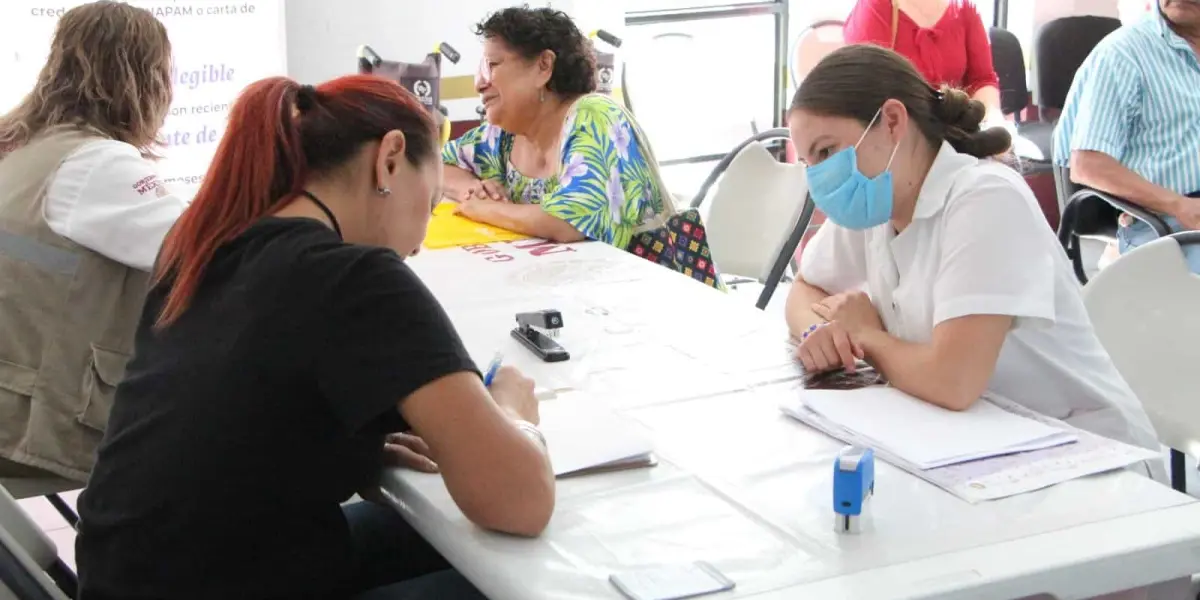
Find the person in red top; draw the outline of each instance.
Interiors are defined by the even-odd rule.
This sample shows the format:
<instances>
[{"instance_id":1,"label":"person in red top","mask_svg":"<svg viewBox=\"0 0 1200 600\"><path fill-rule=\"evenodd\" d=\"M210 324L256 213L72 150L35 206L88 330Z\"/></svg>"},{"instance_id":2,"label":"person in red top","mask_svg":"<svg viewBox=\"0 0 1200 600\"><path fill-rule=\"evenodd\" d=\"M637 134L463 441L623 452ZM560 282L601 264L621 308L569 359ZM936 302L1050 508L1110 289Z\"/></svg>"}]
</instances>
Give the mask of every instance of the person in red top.
<instances>
[{"instance_id":1,"label":"person in red top","mask_svg":"<svg viewBox=\"0 0 1200 600\"><path fill-rule=\"evenodd\" d=\"M857 0L844 26L844 35L846 43L872 43L890 48L909 59L934 87L948 86L965 90L988 108L988 122L999 124L1004 121L1000 108L999 79L994 69L988 33L973 0Z\"/></svg>"}]
</instances>

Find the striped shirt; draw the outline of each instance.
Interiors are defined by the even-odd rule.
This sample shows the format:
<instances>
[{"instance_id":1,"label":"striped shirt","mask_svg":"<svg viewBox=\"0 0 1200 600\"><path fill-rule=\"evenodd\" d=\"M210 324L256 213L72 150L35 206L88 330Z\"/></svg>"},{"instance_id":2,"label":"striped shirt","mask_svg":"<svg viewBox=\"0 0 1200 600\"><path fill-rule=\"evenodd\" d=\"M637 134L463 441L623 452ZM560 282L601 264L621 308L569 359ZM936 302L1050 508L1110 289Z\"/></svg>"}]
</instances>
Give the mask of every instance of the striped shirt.
<instances>
[{"instance_id":1,"label":"striped shirt","mask_svg":"<svg viewBox=\"0 0 1200 600\"><path fill-rule=\"evenodd\" d=\"M1115 31L1100 42L1085 60L1075 76L1054 134L1053 153L1056 164L1067 166L1072 150L1099 151L1114 158L1149 182L1183 194L1200 191L1200 61L1189 44L1172 30L1156 9L1138 22Z\"/></svg>"}]
</instances>

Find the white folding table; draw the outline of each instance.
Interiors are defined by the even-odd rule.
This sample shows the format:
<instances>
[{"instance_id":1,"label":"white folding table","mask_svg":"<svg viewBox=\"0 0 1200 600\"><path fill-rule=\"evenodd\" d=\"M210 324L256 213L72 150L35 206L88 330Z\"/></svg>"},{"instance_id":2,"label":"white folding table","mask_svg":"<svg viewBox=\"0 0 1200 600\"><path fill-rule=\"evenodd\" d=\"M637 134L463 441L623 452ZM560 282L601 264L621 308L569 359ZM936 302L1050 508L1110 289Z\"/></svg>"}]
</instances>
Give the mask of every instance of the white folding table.
<instances>
[{"instance_id":1,"label":"white folding table","mask_svg":"<svg viewBox=\"0 0 1200 600\"><path fill-rule=\"evenodd\" d=\"M501 600L621 598L607 577L624 569L702 560L712 564L738 584L726 597L779 598L930 598L1011 599L1049 592L1060 598L1081 598L1180 578L1200 570L1200 504L1144 477L1122 470L999 501L972 505L890 465L878 463L872 527L858 536L839 535L832 530L832 460L843 444L782 415L778 409L797 373L786 350L786 331L751 306L607 245L591 243L563 246L530 241L423 253L410 262L451 314L472 355L485 362L498 350L547 389L609 403L644 426L654 439L661 464L654 468L560 480L555 516L543 537L529 541L482 531L464 519L438 476L398 470L387 474L383 485L400 512L457 568L491 598ZM517 312L560 309L566 323L559 341L572 355L570 362L543 364L508 336Z\"/></svg>"}]
</instances>

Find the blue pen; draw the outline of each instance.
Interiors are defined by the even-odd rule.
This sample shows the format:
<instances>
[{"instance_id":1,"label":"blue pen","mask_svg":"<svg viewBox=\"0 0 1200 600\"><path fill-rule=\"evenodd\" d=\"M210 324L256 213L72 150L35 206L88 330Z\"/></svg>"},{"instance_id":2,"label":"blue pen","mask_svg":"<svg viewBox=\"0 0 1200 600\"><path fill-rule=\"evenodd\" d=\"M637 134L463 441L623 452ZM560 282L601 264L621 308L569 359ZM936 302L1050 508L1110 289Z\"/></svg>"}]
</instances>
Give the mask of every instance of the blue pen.
<instances>
[{"instance_id":1,"label":"blue pen","mask_svg":"<svg viewBox=\"0 0 1200 600\"><path fill-rule=\"evenodd\" d=\"M502 363L503 357L502 353L496 353L489 366L485 374L484 373L483 383L486 387L490 387Z\"/></svg>"}]
</instances>

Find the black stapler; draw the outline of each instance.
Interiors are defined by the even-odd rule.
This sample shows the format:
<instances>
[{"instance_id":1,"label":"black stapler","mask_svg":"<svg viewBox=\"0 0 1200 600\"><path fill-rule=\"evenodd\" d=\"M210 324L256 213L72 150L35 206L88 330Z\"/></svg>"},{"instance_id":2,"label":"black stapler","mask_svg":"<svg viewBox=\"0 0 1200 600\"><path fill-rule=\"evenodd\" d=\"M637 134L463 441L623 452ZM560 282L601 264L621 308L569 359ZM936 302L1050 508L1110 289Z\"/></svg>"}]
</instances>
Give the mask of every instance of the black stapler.
<instances>
[{"instance_id":1,"label":"black stapler","mask_svg":"<svg viewBox=\"0 0 1200 600\"><path fill-rule=\"evenodd\" d=\"M532 312L520 313L516 314L517 327L511 331L511 335L544 361L549 362L560 362L568 360L571 355L559 344L554 339L563 326L563 320L561 312L551 309Z\"/></svg>"}]
</instances>

